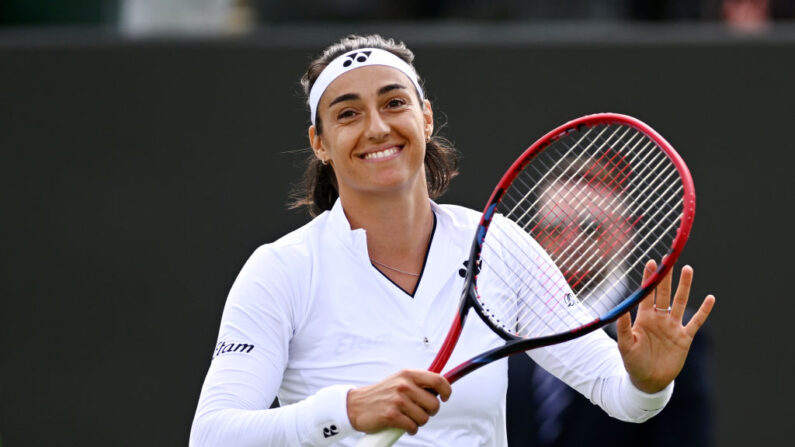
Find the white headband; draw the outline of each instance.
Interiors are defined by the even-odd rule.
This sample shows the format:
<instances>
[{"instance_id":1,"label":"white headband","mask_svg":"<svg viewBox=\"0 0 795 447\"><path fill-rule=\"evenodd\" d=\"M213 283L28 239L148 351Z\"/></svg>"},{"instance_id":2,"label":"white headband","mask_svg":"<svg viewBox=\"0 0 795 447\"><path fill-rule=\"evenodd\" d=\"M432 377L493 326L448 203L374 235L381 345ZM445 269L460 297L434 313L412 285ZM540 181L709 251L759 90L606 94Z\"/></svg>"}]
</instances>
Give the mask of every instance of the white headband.
<instances>
[{"instance_id":1,"label":"white headband","mask_svg":"<svg viewBox=\"0 0 795 447\"><path fill-rule=\"evenodd\" d=\"M323 93L333 81L343 74L354 69L366 66L378 65L391 67L403 73L411 80L423 100L424 95L415 72L409 64L389 51L376 48L362 48L344 54L332 60L320 74L310 90L309 101L312 125L315 125L318 103Z\"/></svg>"}]
</instances>

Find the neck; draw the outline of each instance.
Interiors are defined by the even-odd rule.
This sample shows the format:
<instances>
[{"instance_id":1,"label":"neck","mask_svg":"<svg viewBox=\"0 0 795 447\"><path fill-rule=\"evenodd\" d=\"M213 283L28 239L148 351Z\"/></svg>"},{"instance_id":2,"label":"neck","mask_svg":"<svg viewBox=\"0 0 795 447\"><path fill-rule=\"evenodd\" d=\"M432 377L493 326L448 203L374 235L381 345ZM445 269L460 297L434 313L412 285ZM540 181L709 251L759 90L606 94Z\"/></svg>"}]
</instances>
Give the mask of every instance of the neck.
<instances>
[{"instance_id":1,"label":"neck","mask_svg":"<svg viewBox=\"0 0 795 447\"><path fill-rule=\"evenodd\" d=\"M419 272L424 261L433 225L433 217L426 188L415 193L407 194L380 194L376 197L364 197L360 195L340 196L345 208L345 213L352 229L364 228L367 232L367 245L370 258L410 272Z\"/></svg>"}]
</instances>

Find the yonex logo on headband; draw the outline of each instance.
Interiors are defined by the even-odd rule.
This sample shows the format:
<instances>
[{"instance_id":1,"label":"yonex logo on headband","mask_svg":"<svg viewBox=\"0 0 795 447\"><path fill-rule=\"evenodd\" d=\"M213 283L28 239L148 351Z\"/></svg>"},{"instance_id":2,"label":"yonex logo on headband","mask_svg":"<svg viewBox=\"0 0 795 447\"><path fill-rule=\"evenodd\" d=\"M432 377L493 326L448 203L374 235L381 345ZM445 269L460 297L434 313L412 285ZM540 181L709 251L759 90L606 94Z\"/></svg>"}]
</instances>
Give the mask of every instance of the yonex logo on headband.
<instances>
[{"instance_id":1,"label":"yonex logo on headband","mask_svg":"<svg viewBox=\"0 0 795 447\"><path fill-rule=\"evenodd\" d=\"M356 52L345 55L346 59L343 63L343 67L349 67L354 61L362 63L366 61L371 53L371 51L365 51L361 52Z\"/></svg>"},{"instance_id":2,"label":"yonex logo on headband","mask_svg":"<svg viewBox=\"0 0 795 447\"><path fill-rule=\"evenodd\" d=\"M362 48L342 55L332 60L320 74L311 88L309 96L309 102L312 125L316 122L318 104L323 94L330 84L337 78L348 71L367 66L377 65L390 67L401 72L409 78L416 89L421 99L424 99L424 94L419 84L418 78L413 68L401 58L386 50L375 48Z\"/></svg>"}]
</instances>

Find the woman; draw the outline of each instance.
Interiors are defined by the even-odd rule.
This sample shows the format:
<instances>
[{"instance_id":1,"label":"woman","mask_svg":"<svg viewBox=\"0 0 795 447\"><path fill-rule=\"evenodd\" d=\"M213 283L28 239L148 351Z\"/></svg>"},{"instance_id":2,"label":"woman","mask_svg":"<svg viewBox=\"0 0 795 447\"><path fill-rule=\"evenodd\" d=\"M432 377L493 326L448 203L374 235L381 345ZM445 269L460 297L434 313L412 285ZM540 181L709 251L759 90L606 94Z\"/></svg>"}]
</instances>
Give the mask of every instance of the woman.
<instances>
[{"instance_id":1,"label":"woman","mask_svg":"<svg viewBox=\"0 0 795 447\"><path fill-rule=\"evenodd\" d=\"M507 361L499 361L458 381L454 394L444 377L425 371L441 344L456 310L463 280L457 272L469 249L479 212L433 202L455 174L454 149L433 134L433 112L411 63L414 55L404 46L376 36L351 36L329 47L309 68L302 81L308 96L312 123L308 132L315 159L307 167L307 192L299 202L319 214L312 222L271 244L259 248L246 263L229 294L212 363L203 388L191 434L191 445L353 445L362 433L395 426L417 436L401 438L398 445L505 445L505 398ZM689 292L692 270L684 267L672 312L652 312L652 300L645 300L633 327L627 316L619 320L619 346L600 331L566 344L532 351L531 357L616 417L640 422L657 413L672 394L672 381L683 365L691 338L708 316L715 298L709 296L686 328L681 325L681 312ZM503 342L480 323L467 326L449 363L455 364ZM670 278L657 289L657 306L666 309L670 294ZM267 409L276 394L283 406Z\"/></svg>"}]
</instances>

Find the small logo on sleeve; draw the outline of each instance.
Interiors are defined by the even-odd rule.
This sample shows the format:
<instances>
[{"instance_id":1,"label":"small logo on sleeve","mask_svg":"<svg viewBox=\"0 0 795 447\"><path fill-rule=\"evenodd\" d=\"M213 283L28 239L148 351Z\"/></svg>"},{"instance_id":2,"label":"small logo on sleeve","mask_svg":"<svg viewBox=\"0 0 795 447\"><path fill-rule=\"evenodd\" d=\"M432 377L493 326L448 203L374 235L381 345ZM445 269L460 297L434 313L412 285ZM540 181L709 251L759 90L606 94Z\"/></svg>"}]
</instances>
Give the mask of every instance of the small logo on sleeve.
<instances>
[{"instance_id":1,"label":"small logo on sleeve","mask_svg":"<svg viewBox=\"0 0 795 447\"><path fill-rule=\"evenodd\" d=\"M235 352L242 353L249 353L256 347L252 344L244 343L228 343L224 341L219 341L216 347L213 354L213 359L223 354Z\"/></svg>"},{"instance_id":2,"label":"small logo on sleeve","mask_svg":"<svg viewBox=\"0 0 795 447\"><path fill-rule=\"evenodd\" d=\"M336 435L339 433L338 428L334 425L330 425L330 426L323 428L323 432L324 438L328 438Z\"/></svg>"}]
</instances>

